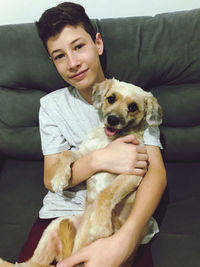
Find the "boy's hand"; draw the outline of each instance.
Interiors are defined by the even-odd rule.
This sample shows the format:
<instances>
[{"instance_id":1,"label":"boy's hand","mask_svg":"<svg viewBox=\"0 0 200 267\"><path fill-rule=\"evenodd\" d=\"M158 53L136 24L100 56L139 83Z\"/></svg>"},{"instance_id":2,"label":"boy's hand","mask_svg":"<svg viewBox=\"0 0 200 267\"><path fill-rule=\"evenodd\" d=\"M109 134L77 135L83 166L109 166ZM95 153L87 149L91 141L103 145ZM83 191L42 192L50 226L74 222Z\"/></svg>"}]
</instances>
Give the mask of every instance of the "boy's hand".
<instances>
[{"instance_id":1,"label":"boy's hand","mask_svg":"<svg viewBox=\"0 0 200 267\"><path fill-rule=\"evenodd\" d=\"M103 267L101 266L108 267L115 267L120 266L127 257L127 249L122 249L121 242L118 242L118 240L115 240L115 235L107 238L99 239L98 239L88 246L83 248L71 256L56 265L56 267L74 267L82 263L84 267Z\"/></svg>"},{"instance_id":2,"label":"boy's hand","mask_svg":"<svg viewBox=\"0 0 200 267\"><path fill-rule=\"evenodd\" d=\"M97 158L97 162L99 171L107 171L112 173L121 174L130 174L134 175L143 176L146 174L148 166L148 157L147 150L145 146L139 146L137 141L133 135L126 135L128 136L121 137L115 140L109 144L104 148L98 151L99 155Z\"/></svg>"}]
</instances>

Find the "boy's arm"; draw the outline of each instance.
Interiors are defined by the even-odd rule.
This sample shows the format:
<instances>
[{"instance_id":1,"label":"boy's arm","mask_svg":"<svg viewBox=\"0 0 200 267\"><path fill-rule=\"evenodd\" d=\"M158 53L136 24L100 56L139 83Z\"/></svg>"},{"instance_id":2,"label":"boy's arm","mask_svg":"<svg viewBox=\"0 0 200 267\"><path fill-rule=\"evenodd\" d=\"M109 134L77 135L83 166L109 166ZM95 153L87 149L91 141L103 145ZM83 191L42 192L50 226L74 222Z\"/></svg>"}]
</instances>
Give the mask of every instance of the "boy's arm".
<instances>
[{"instance_id":1,"label":"boy's arm","mask_svg":"<svg viewBox=\"0 0 200 267\"><path fill-rule=\"evenodd\" d=\"M68 188L75 186L75 185L80 183L92 175L94 172L92 165L93 159L92 161L93 156L93 153L91 152L77 160L73 165L72 170L72 178L70 179ZM44 159L44 181L45 187L49 190L53 192L53 190L51 186L51 180L53 177L55 173L57 165L57 163L61 154L62 153L57 153L59 154L54 154L45 156ZM82 175L77 175L80 173ZM75 173L74 175L74 171L75 169Z\"/></svg>"},{"instance_id":2,"label":"boy's arm","mask_svg":"<svg viewBox=\"0 0 200 267\"><path fill-rule=\"evenodd\" d=\"M138 143L132 134L127 136L121 137L112 142L104 148L100 149L90 152L74 162L72 166L72 176L70 180L68 188L72 187L82 182L90 177L95 173L101 171L106 171L116 173L134 174L139 176L143 176L146 172L147 164L148 157L146 147L142 146L138 146ZM44 184L48 190L52 191L51 184L51 179L53 178L60 155L60 153L54 154L45 156L44 161Z\"/></svg>"}]
</instances>

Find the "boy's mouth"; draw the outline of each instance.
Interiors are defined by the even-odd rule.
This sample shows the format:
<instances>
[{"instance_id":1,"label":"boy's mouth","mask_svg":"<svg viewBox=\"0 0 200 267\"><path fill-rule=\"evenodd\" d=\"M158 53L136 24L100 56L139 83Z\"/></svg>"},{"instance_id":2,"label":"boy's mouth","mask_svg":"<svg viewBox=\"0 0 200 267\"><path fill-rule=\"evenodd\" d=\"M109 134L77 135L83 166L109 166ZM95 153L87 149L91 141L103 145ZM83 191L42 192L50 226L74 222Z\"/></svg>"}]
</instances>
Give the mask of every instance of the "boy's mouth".
<instances>
[{"instance_id":1,"label":"boy's mouth","mask_svg":"<svg viewBox=\"0 0 200 267\"><path fill-rule=\"evenodd\" d=\"M71 76L70 75L70 79L79 80L81 80L86 74L88 70L87 68L86 70L84 70Z\"/></svg>"},{"instance_id":2,"label":"boy's mouth","mask_svg":"<svg viewBox=\"0 0 200 267\"><path fill-rule=\"evenodd\" d=\"M119 130L108 126L105 127L105 132L107 136L114 136L118 131Z\"/></svg>"}]
</instances>

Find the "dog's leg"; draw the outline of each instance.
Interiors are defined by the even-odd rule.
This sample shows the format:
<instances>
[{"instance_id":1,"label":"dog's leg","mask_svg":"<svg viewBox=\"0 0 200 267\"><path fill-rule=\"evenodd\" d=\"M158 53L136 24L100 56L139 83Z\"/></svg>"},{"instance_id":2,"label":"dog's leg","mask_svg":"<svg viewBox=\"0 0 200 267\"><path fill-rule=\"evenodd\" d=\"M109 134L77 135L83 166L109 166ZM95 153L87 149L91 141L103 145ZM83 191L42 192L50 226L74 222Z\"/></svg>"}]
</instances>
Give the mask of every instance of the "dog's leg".
<instances>
[{"instance_id":1,"label":"dog's leg","mask_svg":"<svg viewBox=\"0 0 200 267\"><path fill-rule=\"evenodd\" d=\"M90 238L93 241L99 238L105 237L109 236L113 234L112 219L112 211L119 202L130 193L136 190L142 178L137 176L127 175L119 175L112 183L111 185L106 188L102 191L100 193L98 197L94 211L91 215L90 220L90 227L89 232Z\"/></svg>"},{"instance_id":2,"label":"dog's leg","mask_svg":"<svg viewBox=\"0 0 200 267\"><path fill-rule=\"evenodd\" d=\"M33 255L28 262L32 263L45 264L49 264L54 260L60 261L61 260L71 255L71 254L73 247L74 240L76 233L76 229L74 225L74 220L66 217L67 218L61 218L57 219L50 224L45 230Z\"/></svg>"},{"instance_id":3,"label":"dog's leg","mask_svg":"<svg viewBox=\"0 0 200 267\"><path fill-rule=\"evenodd\" d=\"M71 164L80 157L80 154L81 153L68 150L61 153L57 163L55 174L51 181L52 188L54 192L62 192L64 188L65 188L68 186L70 178L71 178Z\"/></svg>"},{"instance_id":4,"label":"dog's leg","mask_svg":"<svg viewBox=\"0 0 200 267\"><path fill-rule=\"evenodd\" d=\"M82 222L77 232L74 242L73 253L74 253L78 250L84 247L92 242L92 240L90 240L89 232L90 226L90 217L94 207L92 206L94 205L87 205L84 212L83 219L82 217Z\"/></svg>"},{"instance_id":5,"label":"dog's leg","mask_svg":"<svg viewBox=\"0 0 200 267\"><path fill-rule=\"evenodd\" d=\"M126 196L137 188L141 180L141 177L132 176L128 175L119 175L112 183L112 184L100 192L98 198L94 203L87 206L84 215L83 222L77 233L74 244L73 253L83 247L91 243L97 239L109 236L113 234L114 230L112 224L112 212L117 204ZM121 222L115 220L115 224L121 224Z\"/></svg>"}]
</instances>

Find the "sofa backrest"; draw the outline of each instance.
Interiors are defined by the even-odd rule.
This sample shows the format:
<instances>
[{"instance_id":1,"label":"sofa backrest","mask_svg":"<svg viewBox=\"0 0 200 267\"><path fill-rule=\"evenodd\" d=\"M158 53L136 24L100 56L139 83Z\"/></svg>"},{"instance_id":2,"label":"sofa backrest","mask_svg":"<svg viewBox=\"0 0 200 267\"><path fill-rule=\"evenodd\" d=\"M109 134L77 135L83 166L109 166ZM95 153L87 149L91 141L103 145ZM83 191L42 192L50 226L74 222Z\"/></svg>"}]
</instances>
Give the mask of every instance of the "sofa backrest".
<instances>
[{"instance_id":1,"label":"sofa backrest","mask_svg":"<svg viewBox=\"0 0 200 267\"><path fill-rule=\"evenodd\" d=\"M200 9L162 14L152 17L138 17L92 20L95 27L102 35L105 48L104 58L105 62L105 73L108 78L114 77L120 80L133 83L154 94L158 99L163 109L163 123L161 130L164 149L163 154L166 160L200 160L200 143L199 139L200 133L200 74ZM47 93L67 85L57 73L48 56L37 34L36 28L33 23L26 24L8 25L0 26L0 150L0 154L19 157L42 158L38 125L39 99Z\"/></svg>"}]
</instances>

